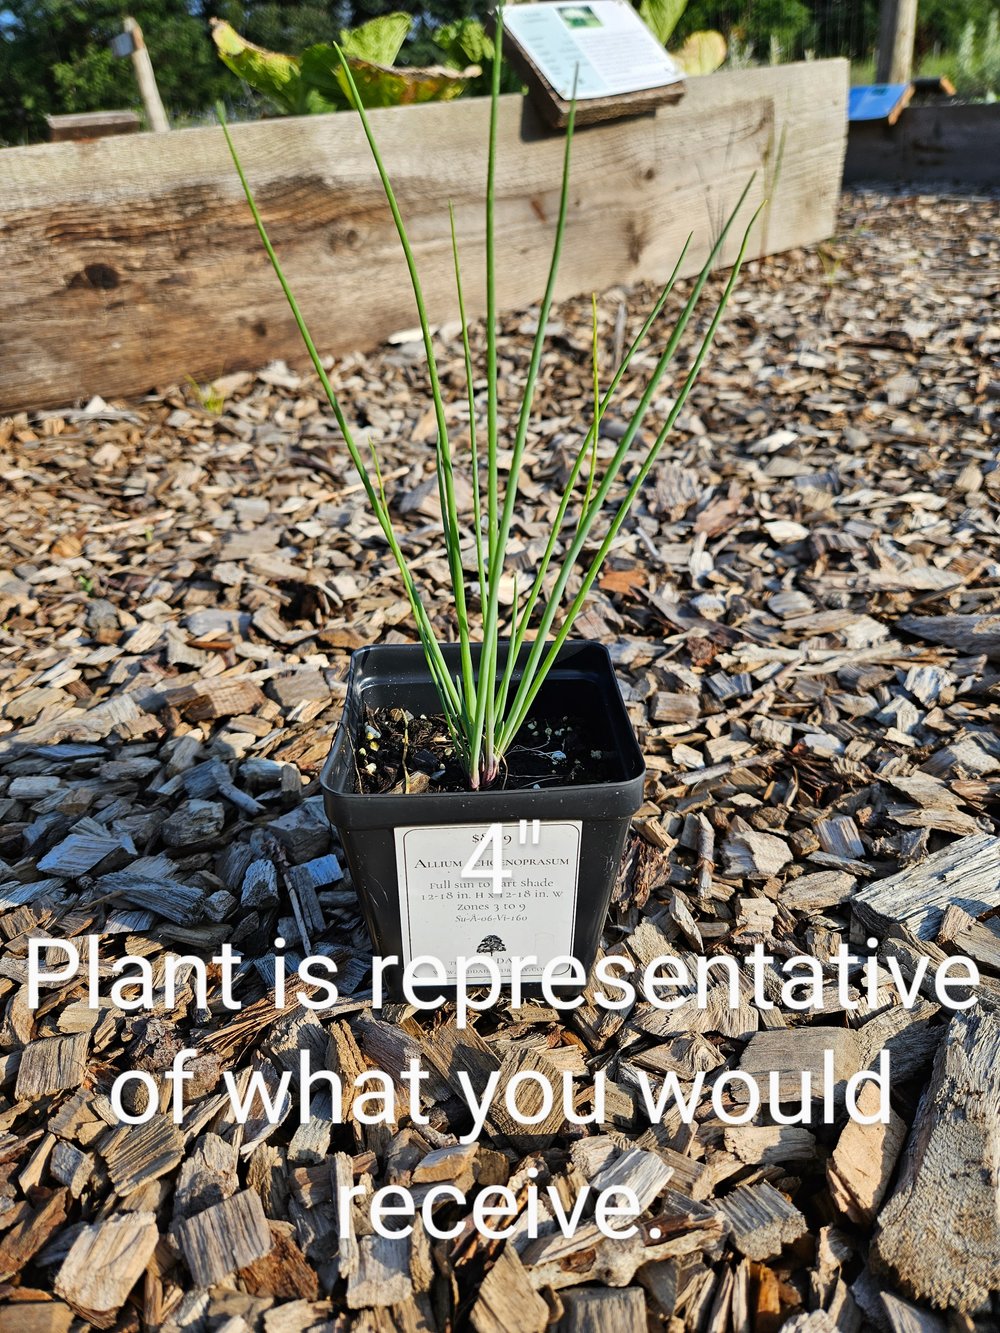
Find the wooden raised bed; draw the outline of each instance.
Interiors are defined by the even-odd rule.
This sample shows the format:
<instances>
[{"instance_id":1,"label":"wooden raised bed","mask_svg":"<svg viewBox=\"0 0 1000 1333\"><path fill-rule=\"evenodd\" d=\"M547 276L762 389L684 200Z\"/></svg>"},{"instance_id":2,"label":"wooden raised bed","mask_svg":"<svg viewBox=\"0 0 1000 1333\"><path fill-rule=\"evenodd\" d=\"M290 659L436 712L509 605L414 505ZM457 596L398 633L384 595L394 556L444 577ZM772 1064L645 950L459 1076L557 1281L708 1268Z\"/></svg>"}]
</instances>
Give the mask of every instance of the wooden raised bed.
<instances>
[{"instance_id":1,"label":"wooden raised bed","mask_svg":"<svg viewBox=\"0 0 1000 1333\"><path fill-rule=\"evenodd\" d=\"M280 357L302 359L299 340L246 208L219 129L213 127L115 140L30 146L0 152L0 320L6 346L0 367L0 410L59 405L94 394L134 394L187 375L208 378ZM846 137L847 63L830 61L730 73L691 81L684 101L639 118L581 129L575 147L572 210L558 293L566 295L667 275L689 230L696 231L687 268L699 268L714 231L753 171L758 172L751 202L774 195L754 235L754 254L817 242L833 231ZM334 353L366 346L416 321L398 242L356 117L341 115L259 122L235 128L236 140L277 246L321 348ZM414 240L433 320L456 315L446 203L454 201L463 248L468 302L473 313L483 308L481 251L487 100L378 111L372 118ZM500 297L504 309L532 303L543 289L557 204L562 137L548 134L520 96L502 104L499 158L498 232L504 252Z\"/></svg>"},{"instance_id":2,"label":"wooden raised bed","mask_svg":"<svg viewBox=\"0 0 1000 1333\"><path fill-rule=\"evenodd\" d=\"M936 185L958 184L967 187L993 187L1000 183L1000 104L908 106L894 126L882 121L854 122L850 127L844 173L844 183L893 182Z\"/></svg>"}]
</instances>

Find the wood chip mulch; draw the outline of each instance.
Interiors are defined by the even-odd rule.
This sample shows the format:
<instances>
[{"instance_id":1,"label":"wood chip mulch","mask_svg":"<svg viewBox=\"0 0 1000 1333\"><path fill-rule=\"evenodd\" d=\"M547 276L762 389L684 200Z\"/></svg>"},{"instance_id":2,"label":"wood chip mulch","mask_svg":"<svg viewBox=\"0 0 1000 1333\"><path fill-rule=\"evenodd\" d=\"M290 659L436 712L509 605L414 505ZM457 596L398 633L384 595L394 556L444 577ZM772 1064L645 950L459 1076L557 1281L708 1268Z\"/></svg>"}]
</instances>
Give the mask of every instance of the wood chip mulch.
<instances>
[{"instance_id":1,"label":"wood chip mulch","mask_svg":"<svg viewBox=\"0 0 1000 1333\"><path fill-rule=\"evenodd\" d=\"M314 379L278 366L152 397L0 420L0 1333L96 1328L281 1333L327 1330L724 1330L996 1329L1000 1263L1000 472L990 418L999 396L995 200L874 195L846 196L835 240L749 266L711 361L577 631L609 643L649 764L646 798L620 878L604 946L634 956L805 952L821 959L871 936L906 977L954 952L975 958L983 971L977 1007L950 1014L927 983L910 1009L886 980L876 1003L812 1013L711 1004L663 1014L642 1000L627 1012L495 1009L461 1033L450 1015L370 1007L370 948L338 845L325 822L316 779L339 716L349 651L368 642L412 639L406 602ZM586 1182L634 1183L646 1208L636 1238L608 1241L588 1222L573 1236L489 1242L467 1222L455 1240L387 1242L371 1233L363 1198L340 1235L332 1199L340 1185L527 1184L531 1168L569 1204ZM893 1052L893 1123L727 1127L703 1098L694 1124L647 1121L636 1074L805 1068L827 1047L846 1076ZM350 416L378 443L409 553L432 595L448 575L437 541L432 421L418 346L404 337L334 368ZM425 1125L335 1123L321 1105L307 1124L235 1123L220 1085L223 1069L276 1081L304 1046L337 1072L426 1065ZM512 555L524 569L536 559L589 402L590 294L555 310ZM569 1071L583 1111L599 1069L609 1078L606 1124L527 1135L493 1126L472 1146L448 1069L466 1067ZM161 979L168 952L208 958L226 940L243 954L235 1015L213 989L206 1014L188 986L154 1014L127 1011L109 998L115 960L141 953ZM116 1123L107 1090L123 1068L162 1076L181 1045L200 1050L181 1127L164 1113L133 1129ZM276 932L297 952L327 952L339 962L342 999L325 1015L270 1004ZM102 1001L88 1008L85 972L28 1006L28 937L96 939ZM605 364L639 326L650 291L610 291L599 298ZM504 321L502 416L510 424L533 330L531 310ZM438 339L456 427L466 421L457 330ZM652 354L639 358L604 426L603 451L612 450Z\"/></svg>"}]
</instances>

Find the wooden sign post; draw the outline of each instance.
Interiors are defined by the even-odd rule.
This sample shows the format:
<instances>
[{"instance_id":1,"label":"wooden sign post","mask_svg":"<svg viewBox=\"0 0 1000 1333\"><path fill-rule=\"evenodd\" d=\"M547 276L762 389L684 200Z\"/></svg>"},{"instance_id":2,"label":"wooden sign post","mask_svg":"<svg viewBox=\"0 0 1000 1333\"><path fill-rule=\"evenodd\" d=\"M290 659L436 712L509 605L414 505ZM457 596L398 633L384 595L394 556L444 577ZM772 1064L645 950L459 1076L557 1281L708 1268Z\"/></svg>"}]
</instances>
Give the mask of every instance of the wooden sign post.
<instances>
[{"instance_id":1,"label":"wooden sign post","mask_svg":"<svg viewBox=\"0 0 1000 1333\"><path fill-rule=\"evenodd\" d=\"M881 0L876 79L880 83L909 83L911 78L917 14L917 0Z\"/></svg>"},{"instance_id":2,"label":"wooden sign post","mask_svg":"<svg viewBox=\"0 0 1000 1333\"><path fill-rule=\"evenodd\" d=\"M158 132L168 131L170 127L158 88L149 52L145 45L141 28L134 18L126 17L123 22L124 32L111 41L112 52L119 57L131 56L137 81L151 130Z\"/></svg>"}]
</instances>

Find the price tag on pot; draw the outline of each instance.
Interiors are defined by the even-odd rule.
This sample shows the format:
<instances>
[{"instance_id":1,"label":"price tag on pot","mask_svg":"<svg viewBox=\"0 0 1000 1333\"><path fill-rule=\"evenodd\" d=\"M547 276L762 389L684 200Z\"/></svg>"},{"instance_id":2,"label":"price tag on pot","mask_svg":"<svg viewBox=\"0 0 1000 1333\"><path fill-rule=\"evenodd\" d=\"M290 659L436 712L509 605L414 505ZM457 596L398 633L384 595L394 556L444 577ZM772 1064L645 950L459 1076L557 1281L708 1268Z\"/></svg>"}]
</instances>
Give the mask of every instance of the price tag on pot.
<instances>
[{"instance_id":1,"label":"price tag on pot","mask_svg":"<svg viewBox=\"0 0 1000 1333\"><path fill-rule=\"evenodd\" d=\"M523 980L539 979L547 962L561 956L572 956L582 823L578 821L530 821L510 823L404 827L394 830L400 900L403 964L425 955L442 961L449 980L457 979L456 959L490 955L503 979L511 976L511 958L537 957L537 964L520 968ZM428 982L435 979L432 965L425 968ZM425 969L417 968L414 976L418 981Z\"/></svg>"}]
</instances>

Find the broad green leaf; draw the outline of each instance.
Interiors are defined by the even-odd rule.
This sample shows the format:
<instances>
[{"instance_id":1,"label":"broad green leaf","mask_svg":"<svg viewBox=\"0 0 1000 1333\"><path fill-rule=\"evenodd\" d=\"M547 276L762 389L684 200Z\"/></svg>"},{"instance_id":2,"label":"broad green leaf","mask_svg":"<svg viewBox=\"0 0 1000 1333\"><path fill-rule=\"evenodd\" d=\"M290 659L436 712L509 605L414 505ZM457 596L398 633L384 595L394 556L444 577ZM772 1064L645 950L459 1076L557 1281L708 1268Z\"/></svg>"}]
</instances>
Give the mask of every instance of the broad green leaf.
<instances>
[{"instance_id":1,"label":"broad green leaf","mask_svg":"<svg viewBox=\"0 0 1000 1333\"><path fill-rule=\"evenodd\" d=\"M481 23L474 19L462 19L446 25L436 30L433 35L434 45L440 49L448 65L460 69L469 64L482 64L491 61L494 55L494 44Z\"/></svg>"},{"instance_id":2,"label":"broad green leaf","mask_svg":"<svg viewBox=\"0 0 1000 1333\"><path fill-rule=\"evenodd\" d=\"M351 105L338 77L339 61L335 48L327 44L316 44L306 49L300 58L303 78L319 97L328 104L324 109L329 110L347 110Z\"/></svg>"},{"instance_id":3,"label":"broad green leaf","mask_svg":"<svg viewBox=\"0 0 1000 1333\"><path fill-rule=\"evenodd\" d=\"M412 18L404 12L395 12L371 20L353 29L342 31L340 44L346 55L379 65L391 67L412 25Z\"/></svg>"},{"instance_id":4,"label":"broad green leaf","mask_svg":"<svg viewBox=\"0 0 1000 1333\"><path fill-rule=\"evenodd\" d=\"M727 55L727 44L722 34L714 30L706 30L693 33L688 37L679 51L670 52L671 56L688 76L699 76L711 74L723 64Z\"/></svg>"},{"instance_id":5,"label":"broad green leaf","mask_svg":"<svg viewBox=\"0 0 1000 1333\"><path fill-rule=\"evenodd\" d=\"M223 62L253 88L265 95L281 110L291 114L314 114L344 110L351 106L347 82L335 47L326 43L311 46L298 58L266 50L243 39L227 22L214 21L212 35ZM459 71L436 66L424 69L394 68L391 64L412 22L406 14L392 14L345 33L345 56L354 74L365 107L401 105L436 100L450 100L458 96L481 71L477 65ZM379 50L389 53L385 63L360 54L364 50Z\"/></svg>"},{"instance_id":6,"label":"broad green leaf","mask_svg":"<svg viewBox=\"0 0 1000 1333\"><path fill-rule=\"evenodd\" d=\"M478 66L472 66L461 72L438 66L423 68L394 68L348 57L348 63L363 104L367 108L415 104L431 101L448 101L460 96L471 80L482 73ZM342 69L337 69L337 77L346 96L349 92L348 83Z\"/></svg>"},{"instance_id":7,"label":"broad green leaf","mask_svg":"<svg viewBox=\"0 0 1000 1333\"><path fill-rule=\"evenodd\" d=\"M293 57L267 50L246 41L226 22L214 20L212 24L212 37L222 60L229 68L252 87L272 100L283 110L292 114L300 114L308 110L308 91L302 79L299 61Z\"/></svg>"},{"instance_id":8,"label":"broad green leaf","mask_svg":"<svg viewBox=\"0 0 1000 1333\"><path fill-rule=\"evenodd\" d=\"M687 6L688 0L642 0L639 10L640 16L662 44L666 46Z\"/></svg>"}]
</instances>

